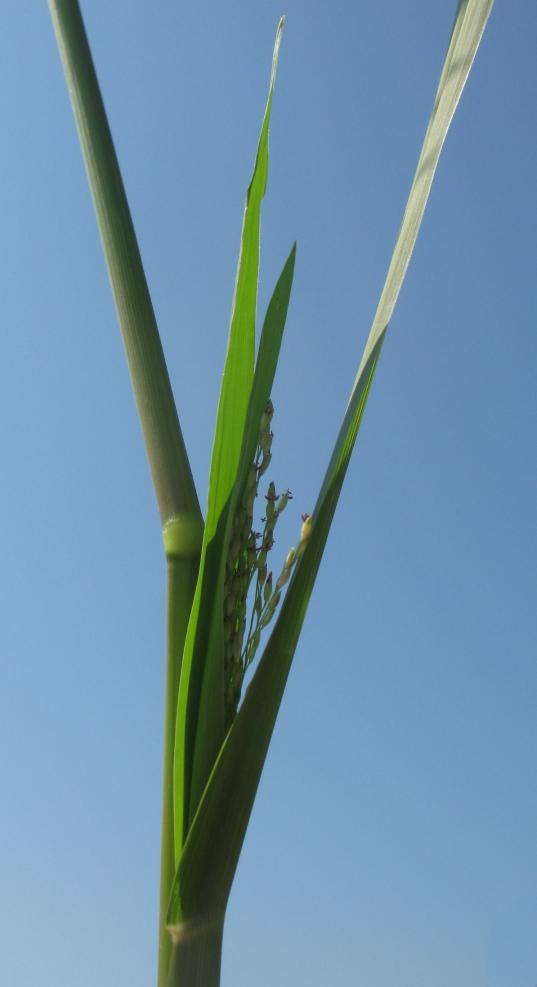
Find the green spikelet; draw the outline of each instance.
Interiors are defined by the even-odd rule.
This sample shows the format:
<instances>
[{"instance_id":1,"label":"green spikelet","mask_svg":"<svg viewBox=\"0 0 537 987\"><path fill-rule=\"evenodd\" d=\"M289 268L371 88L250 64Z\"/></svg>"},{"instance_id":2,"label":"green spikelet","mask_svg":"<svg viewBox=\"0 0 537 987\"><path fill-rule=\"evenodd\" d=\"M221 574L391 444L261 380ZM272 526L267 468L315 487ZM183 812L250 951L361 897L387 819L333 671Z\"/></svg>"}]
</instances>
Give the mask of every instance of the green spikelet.
<instances>
[{"instance_id":1,"label":"green spikelet","mask_svg":"<svg viewBox=\"0 0 537 987\"><path fill-rule=\"evenodd\" d=\"M254 531L254 507L260 480L271 462L273 434L271 427L274 409L270 400L266 406L260 422L257 449L235 512L232 524L232 536L225 571L224 600L224 664L226 719L229 725L235 715L240 699L245 672L253 660L260 643L262 630L270 623L280 601L282 589L289 581L295 562L305 548L307 537L305 516L298 546L288 552L280 575L275 581L267 566L268 555L274 546L274 535L279 517L293 497L288 489L281 494L277 493L275 483L270 481L265 497L266 506L262 532ZM247 611L250 594L252 594L249 621Z\"/></svg>"}]
</instances>

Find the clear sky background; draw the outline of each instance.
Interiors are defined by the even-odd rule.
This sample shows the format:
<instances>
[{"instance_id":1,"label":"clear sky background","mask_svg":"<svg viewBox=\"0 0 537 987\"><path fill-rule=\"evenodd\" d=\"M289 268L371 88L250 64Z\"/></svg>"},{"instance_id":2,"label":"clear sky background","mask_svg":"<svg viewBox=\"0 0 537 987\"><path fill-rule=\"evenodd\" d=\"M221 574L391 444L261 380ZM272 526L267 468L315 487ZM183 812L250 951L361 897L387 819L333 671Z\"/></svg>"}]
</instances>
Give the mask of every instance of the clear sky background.
<instances>
[{"instance_id":1,"label":"clear sky background","mask_svg":"<svg viewBox=\"0 0 537 987\"><path fill-rule=\"evenodd\" d=\"M446 146L409 274L394 316L285 696L228 909L221 987L533 987L537 982L537 765L536 503L537 349L535 291L537 8L534 0L497 2ZM46 4L4 0L0 44L0 101L3 141L0 199L0 434L2 450L0 588L0 886L0 982L7 987L145 987L155 982L162 736L164 571L158 517L87 185ZM195 3L94 0L83 9L143 255L200 499L204 503L218 388L224 355L243 205L266 95L274 33L280 13L288 13L274 103L269 183L263 216L260 314L293 240L298 239L297 271L275 399L273 479L296 495L280 525L279 558L296 540L301 514L313 506L385 275L430 111L456 3L332 0Z\"/></svg>"}]
</instances>

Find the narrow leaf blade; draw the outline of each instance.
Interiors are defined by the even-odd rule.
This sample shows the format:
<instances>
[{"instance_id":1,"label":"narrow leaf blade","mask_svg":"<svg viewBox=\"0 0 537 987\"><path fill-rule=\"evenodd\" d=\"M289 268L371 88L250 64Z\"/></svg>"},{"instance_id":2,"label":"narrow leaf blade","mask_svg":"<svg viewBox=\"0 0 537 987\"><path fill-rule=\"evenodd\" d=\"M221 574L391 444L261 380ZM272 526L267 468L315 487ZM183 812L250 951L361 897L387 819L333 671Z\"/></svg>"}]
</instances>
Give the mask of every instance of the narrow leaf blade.
<instances>
[{"instance_id":1,"label":"narrow leaf blade","mask_svg":"<svg viewBox=\"0 0 537 987\"><path fill-rule=\"evenodd\" d=\"M234 495L230 506L232 514L254 456L258 439L260 419L270 396L278 362L290 298L293 280L296 257L296 242L292 247L269 302L262 329L244 434L240 463Z\"/></svg>"},{"instance_id":2,"label":"narrow leaf blade","mask_svg":"<svg viewBox=\"0 0 537 987\"><path fill-rule=\"evenodd\" d=\"M238 498L242 492L244 482L253 458L258 438L260 418L269 398L277 365L289 302L294 270L296 247L293 246L270 300L263 326L248 412L236 485L229 503L224 534L224 545L228 546L231 533L231 524ZM203 777L196 759L205 737L200 736L200 744L195 746L191 804L197 808L207 779ZM211 613L211 633L220 633L223 620L223 602L221 592L215 598L216 602ZM220 587L224 581L226 552L220 557L218 576ZM198 730L202 731L206 728L201 716L198 722ZM204 782L203 786L196 787L201 777ZM206 680L204 679L202 690L202 709L203 707L203 690ZM189 824L196 812L192 811Z\"/></svg>"},{"instance_id":3,"label":"narrow leaf blade","mask_svg":"<svg viewBox=\"0 0 537 987\"><path fill-rule=\"evenodd\" d=\"M221 388L210 473L208 505L199 575L189 625L182 666L178 702L175 755L174 800L176 855L180 853L198 797L204 787L224 736L223 641L223 607L221 574L227 548L226 535L230 501L236 481L254 369L256 304L259 258L260 213L268 175L268 140L273 91L284 19L279 23L275 42L268 98L261 130L253 174L247 194L226 358ZM204 724L203 732L197 729L198 721Z\"/></svg>"}]
</instances>

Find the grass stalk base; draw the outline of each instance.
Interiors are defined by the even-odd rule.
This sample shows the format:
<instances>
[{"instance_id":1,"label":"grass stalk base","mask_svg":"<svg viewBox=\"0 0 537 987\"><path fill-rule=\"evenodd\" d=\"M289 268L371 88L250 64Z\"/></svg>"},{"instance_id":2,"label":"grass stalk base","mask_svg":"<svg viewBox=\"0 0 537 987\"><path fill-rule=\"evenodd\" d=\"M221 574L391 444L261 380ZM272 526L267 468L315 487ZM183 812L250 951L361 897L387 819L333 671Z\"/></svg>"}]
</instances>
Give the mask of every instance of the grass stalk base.
<instances>
[{"instance_id":1,"label":"grass stalk base","mask_svg":"<svg viewBox=\"0 0 537 987\"><path fill-rule=\"evenodd\" d=\"M176 930L172 947L167 987L220 987L221 958L224 916L213 917L185 923Z\"/></svg>"}]
</instances>

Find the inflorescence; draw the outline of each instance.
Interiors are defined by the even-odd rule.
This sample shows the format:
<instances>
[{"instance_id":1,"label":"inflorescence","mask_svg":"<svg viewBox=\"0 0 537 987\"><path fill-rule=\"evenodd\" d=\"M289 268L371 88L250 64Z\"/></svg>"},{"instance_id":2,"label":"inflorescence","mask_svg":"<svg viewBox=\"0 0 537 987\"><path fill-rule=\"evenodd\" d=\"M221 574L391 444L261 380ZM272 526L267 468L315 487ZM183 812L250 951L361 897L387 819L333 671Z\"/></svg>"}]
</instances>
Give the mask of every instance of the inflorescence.
<instances>
[{"instance_id":1,"label":"inflorescence","mask_svg":"<svg viewBox=\"0 0 537 987\"><path fill-rule=\"evenodd\" d=\"M258 493L259 482L271 462L273 404L269 399L261 419L257 447L253 463L250 467L244 489L234 514L228 556L226 563L224 591L224 654L225 700L228 724L232 721L239 703L244 677L255 656L263 630L270 622L280 601L282 589L289 580L293 567L305 548L311 529L312 520L308 514L302 515L303 523L298 546L288 552L281 572L275 582L267 564L268 556L274 544L274 533L278 519L292 497L290 490L277 495L274 483L270 482L265 496L266 508L262 532L255 531L253 525L254 503ZM247 597L253 587L253 601L249 621L247 610Z\"/></svg>"}]
</instances>

